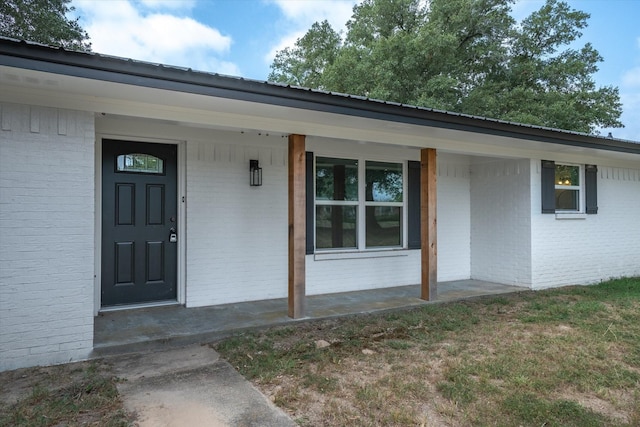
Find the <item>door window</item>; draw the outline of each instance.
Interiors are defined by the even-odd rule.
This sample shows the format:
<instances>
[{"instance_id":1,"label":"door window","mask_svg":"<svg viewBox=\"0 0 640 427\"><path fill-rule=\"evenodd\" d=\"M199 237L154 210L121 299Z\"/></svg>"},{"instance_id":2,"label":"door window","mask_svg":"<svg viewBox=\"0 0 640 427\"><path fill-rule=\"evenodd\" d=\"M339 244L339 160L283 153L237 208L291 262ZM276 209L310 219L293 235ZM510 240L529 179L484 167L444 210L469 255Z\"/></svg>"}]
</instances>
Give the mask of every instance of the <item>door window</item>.
<instances>
[{"instance_id":1,"label":"door window","mask_svg":"<svg viewBox=\"0 0 640 427\"><path fill-rule=\"evenodd\" d=\"M150 154L134 153L122 154L117 156L116 167L116 171L121 172L147 173L156 174L164 174L164 164L163 160Z\"/></svg>"}]
</instances>

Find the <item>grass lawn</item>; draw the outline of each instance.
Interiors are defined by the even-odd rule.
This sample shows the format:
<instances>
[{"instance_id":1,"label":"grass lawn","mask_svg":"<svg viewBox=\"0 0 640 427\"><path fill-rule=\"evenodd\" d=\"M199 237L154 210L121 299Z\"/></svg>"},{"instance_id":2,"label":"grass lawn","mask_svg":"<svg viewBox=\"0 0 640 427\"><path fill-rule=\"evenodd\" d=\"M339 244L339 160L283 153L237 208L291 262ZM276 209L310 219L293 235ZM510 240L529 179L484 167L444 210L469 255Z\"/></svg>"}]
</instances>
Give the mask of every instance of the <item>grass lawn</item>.
<instances>
[{"instance_id":1,"label":"grass lawn","mask_svg":"<svg viewBox=\"0 0 640 427\"><path fill-rule=\"evenodd\" d=\"M99 361L93 361L46 367L29 368L0 373L0 426L23 426L27 427L44 426L93 426L122 427L132 425L133 418L123 410L122 402L116 388L117 378L110 374L108 365Z\"/></svg>"},{"instance_id":2,"label":"grass lawn","mask_svg":"<svg viewBox=\"0 0 640 427\"><path fill-rule=\"evenodd\" d=\"M321 321L306 322L239 335L214 344L215 348L278 405L288 411L300 425L317 426L415 425L420 426L640 426L640 278L617 280L594 286L521 293L452 303L430 304L417 309ZM32 368L0 373L0 426L133 426L134 418L125 412L107 361L94 361L42 368Z\"/></svg>"},{"instance_id":3,"label":"grass lawn","mask_svg":"<svg viewBox=\"0 0 640 427\"><path fill-rule=\"evenodd\" d=\"M372 425L465 426L640 426L640 278L615 280L595 286L565 288L484 298L460 302L426 305L420 308L390 313L302 323L239 335L215 344L215 349L301 425L360 426Z\"/></svg>"}]
</instances>

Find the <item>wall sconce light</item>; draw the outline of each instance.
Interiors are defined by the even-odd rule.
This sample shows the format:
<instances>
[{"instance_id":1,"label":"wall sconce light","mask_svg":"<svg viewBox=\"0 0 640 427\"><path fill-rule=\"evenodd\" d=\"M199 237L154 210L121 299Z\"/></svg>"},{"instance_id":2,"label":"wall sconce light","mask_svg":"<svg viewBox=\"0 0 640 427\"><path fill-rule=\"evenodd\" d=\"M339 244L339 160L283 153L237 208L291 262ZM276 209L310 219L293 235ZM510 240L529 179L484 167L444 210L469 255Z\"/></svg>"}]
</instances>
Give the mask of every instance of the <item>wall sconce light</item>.
<instances>
[{"instance_id":1,"label":"wall sconce light","mask_svg":"<svg viewBox=\"0 0 640 427\"><path fill-rule=\"evenodd\" d=\"M262 169L259 165L259 160L250 160L250 186L262 186Z\"/></svg>"}]
</instances>

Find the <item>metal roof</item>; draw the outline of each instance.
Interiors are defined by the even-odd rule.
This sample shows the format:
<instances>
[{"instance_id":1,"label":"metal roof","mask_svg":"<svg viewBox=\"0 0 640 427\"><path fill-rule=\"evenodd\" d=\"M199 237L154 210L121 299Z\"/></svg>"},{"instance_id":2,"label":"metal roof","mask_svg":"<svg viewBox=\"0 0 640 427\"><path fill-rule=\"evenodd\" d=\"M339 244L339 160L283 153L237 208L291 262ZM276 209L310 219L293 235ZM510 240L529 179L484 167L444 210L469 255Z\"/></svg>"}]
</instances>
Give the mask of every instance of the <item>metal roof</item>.
<instances>
[{"instance_id":1,"label":"metal roof","mask_svg":"<svg viewBox=\"0 0 640 427\"><path fill-rule=\"evenodd\" d=\"M194 70L189 68L153 63L88 52L79 52L23 41L0 37L0 65L98 80L240 100L396 122L511 137L550 143L640 154L640 143L632 141L592 135L578 132L524 124L374 99L366 97L230 76Z\"/></svg>"}]
</instances>

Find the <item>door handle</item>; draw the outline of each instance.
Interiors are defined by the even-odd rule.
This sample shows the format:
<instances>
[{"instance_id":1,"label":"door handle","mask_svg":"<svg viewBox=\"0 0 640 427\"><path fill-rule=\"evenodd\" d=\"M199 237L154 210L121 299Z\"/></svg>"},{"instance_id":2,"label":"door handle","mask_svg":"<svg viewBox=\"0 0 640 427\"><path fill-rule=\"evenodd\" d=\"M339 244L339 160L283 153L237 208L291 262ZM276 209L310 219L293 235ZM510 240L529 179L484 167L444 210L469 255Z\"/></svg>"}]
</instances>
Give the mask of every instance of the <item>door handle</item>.
<instances>
[{"instance_id":1,"label":"door handle","mask_svg":"<svg viewBox=\"0 0 640 427\"><path fill-rule=\"evenodd\" d=\"M170 230L169 238L169 242L172 243L176 243L177 241L177 233L175 228L173 226Z\"/></svg>"}]
</instances>

